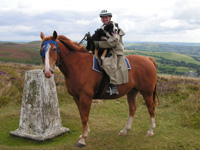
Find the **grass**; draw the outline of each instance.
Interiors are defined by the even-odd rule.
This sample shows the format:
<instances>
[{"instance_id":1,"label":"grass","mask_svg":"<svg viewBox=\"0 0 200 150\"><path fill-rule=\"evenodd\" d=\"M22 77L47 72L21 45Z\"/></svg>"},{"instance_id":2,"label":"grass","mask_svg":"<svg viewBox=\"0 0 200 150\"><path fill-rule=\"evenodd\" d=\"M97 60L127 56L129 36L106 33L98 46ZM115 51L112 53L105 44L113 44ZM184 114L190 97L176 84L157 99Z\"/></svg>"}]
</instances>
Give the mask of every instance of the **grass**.
<instances>
[{"instance_id":1,"label":"grass","mask_svg":"<svg viewBox=\"0 0 200 150\"><path fill-rule=\"evenodd\" d=\"M147 139L145 136L150 124L148 111L140 93L137 97L137 108L132 127L127 136L123 137L118 136L119 131L124 127L128 118L128 105L125 97L115 100L105 100L98 103L93 103L92 106L89 123L91 132L86 142L87 146L82 149L89 150L108 150L112 149L121 150L174 150L200 150L200 85L200 79L177 76L161 75L158 76L158 91L160 103L156 109L156 123L155 136ZM30 149L31 150L63 150L80 149L75 146L78 138L82 131L81 123L78 110L71 96L67 92L64 83L64 78L58 69L55 70L55 83L56 83L62 121L63 126L70 128L71 132L50 140L43 142L38 142L26 139L9 136L9 132L19 128L19 122L21 102L23 88L24 76L25 71L35 69L42 69L42 66L0 63L0 70L8 74L6 75L0 75L0 140L0 149L11 150L15 149L24 150Z\"/></svg>"},{"instance_id":2,"label":"grass","mask_svg":"<svg viewBox=\"0 0 200 150\"><path fill-rule=\"evenodd\" d=\"M185 67L177 67L176 70L180 72L185 72L192 71L196 72L194 71L196 70Z\"/></svg>"}]
</instances>

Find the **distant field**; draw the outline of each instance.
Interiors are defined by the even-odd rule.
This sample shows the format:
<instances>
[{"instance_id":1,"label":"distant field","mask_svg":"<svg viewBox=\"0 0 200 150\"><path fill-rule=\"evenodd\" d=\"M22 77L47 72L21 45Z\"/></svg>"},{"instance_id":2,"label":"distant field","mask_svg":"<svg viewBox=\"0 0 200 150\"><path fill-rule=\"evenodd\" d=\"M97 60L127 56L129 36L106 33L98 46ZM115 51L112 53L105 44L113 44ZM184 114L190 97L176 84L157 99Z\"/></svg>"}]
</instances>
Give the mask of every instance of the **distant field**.
<instances>
[{"instance_id":1,"label":"distant field","mask_svg":"<svg viewBox=\"0 0 200 150\"><path fill-rule=\"evenodd\" d=\"M125 43L125 48L129 50L125 50L125 55L131 55L131 54L147 56L151 56L155 58L157 62L158 66L158 73L170 74L179 75L184 75L189 71L193 71L199 74L200 76L200 44L196 43ZM0 62L7 62L20 63L40 65L42 63L41 58L39 54L40 46L40 41L35 41L31 42L22 44L9 42L0 42Z\"/></svg>"},{"instance_id":2,"label":"distant field","mask_svg":"<svg viewBox=\"0 0 200 150\"><path fill-rule=\"evenodd\" d=\"M13 62L29 64L34 64L39 65L41 63L41 59L39 53L39 46L38 42L34 42L25 44L13 43L0 43L0 62Z\"/></svg>"},{"instance_id":3,"label":"distant field","mask_svg":"<svg viewBox=\"0 0 200 150\"><path fill-rule=\"evenodd\" d=\"M164 43L158 42L139 42L135 43L131 42L133 43L125 43L125 49L130 50L136 50L152 52L168 52L184 54L189 55L200 56L200 43L172 43L162 42Z\"/></svg>"},{"instance_id":4,"label":"distant field","mask_svg":"<svg viewBox=\"0 0 200 150\"><path fill-rule=\"evenodd\" d=\"M196 60L192 57L187 55L177 53L165 52L153 52L134 50L125 50L125 55L130 55L134 54L137 55L150 56L155 58L157 62L158 66L158 71L159 73L176 74L183 75L187 72L189 71L200 72L199 68L200 66L200 62Z\"/></svg>"},{"instance_id":5,"label":"distant field","mask_svg":"<svg viewBox=\"0 0 200 150\"><path fill-rule=\"evenodd\" d=\"M128 55L133 54L137 54L149 56L153 56L159 58L164 58L170 60L175 60L180 62L182 61L186 63L193 63L199 65L200 65L200 62L195 60L195 59L189 56L182 54L167 52L149 52L145 51L131 50L125 50L125 54Z\"/></svg>"}]
</instances>

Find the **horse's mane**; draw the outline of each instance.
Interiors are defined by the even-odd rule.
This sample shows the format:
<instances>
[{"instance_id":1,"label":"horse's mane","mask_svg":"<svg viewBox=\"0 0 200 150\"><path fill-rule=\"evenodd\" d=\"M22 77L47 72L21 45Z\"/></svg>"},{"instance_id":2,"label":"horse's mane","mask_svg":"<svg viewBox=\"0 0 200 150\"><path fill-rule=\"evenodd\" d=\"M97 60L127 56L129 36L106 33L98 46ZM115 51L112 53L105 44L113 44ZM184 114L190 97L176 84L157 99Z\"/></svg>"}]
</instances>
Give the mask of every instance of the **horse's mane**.
<instances>
[{"instance_id":1,"label":"horse's mane","mask_svg":"<svg viewBox=\"0 0 200 150\"><path fill-rule=\"evenodd\" d=\"M58 40L64 44L66 48L67 48L72 51L74 51L87 52L89 51L85 49L83 45L78 45L78 43L71 40L65 36L64 35L60 35L57 37L57 41Z\"/></svg>"}]
</instances>

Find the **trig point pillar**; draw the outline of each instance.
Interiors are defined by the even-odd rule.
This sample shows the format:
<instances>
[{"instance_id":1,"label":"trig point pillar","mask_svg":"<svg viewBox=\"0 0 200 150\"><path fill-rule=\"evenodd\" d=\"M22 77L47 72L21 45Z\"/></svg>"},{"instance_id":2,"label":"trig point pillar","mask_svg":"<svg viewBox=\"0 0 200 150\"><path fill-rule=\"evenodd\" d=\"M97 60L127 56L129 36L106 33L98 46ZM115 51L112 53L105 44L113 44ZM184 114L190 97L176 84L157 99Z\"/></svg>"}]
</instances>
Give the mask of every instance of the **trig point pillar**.
<instances>
[{"instance_id":1,"label":"trig point pillar","mask_svg":"<svg viewBox=\"0 0 200 150\"><path fill-rule=\"evenodd\" d=\"M25 79L22 100L20 118L19 127L17 130L13 131L10 132L11 135L28 138L39 141L43 141L60 135L64 133L69 131L69 129L62 126L61 121L60 115L57 95L56 88L54 80L54 77L49 78L45 78L45 76L42 70L30 70L32 71L27 71L25 74Z\"/></svg>"}]
</instances>

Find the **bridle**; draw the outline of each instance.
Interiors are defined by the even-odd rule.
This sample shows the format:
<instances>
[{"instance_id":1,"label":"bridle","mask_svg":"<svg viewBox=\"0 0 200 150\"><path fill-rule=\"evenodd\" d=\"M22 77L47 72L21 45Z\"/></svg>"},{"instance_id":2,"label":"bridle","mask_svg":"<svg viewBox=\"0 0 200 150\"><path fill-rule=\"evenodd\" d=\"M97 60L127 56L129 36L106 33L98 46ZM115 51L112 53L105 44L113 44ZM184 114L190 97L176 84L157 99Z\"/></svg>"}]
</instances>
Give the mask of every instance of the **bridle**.
<instances>
[{"instance_id":1,"label":"bridle","mask_svg":"<svg viewBox=\"0 0 200 150\"><path fill-rule=\"evenodd\" d=\"M44 41L41 46L41 48L44 47L43 50L42 54L41 52L40 54L42 59L46 58L45 57L45 54L47 50L47 45L52 43L53 44L56 46L57 54L59 54L60 59L61 58L60 51L57 44L57 41L49 40L48 41ZM71 51L63 57L59 62L57 57L57 59L55 65L58 66L65 60L63 59L66 59L71 53L72 55L73 50L71 50L66 44L65 46ZM78 47L85 39L85 41L89 41L88 40L91 36L89 31L88 33L86 33L82 40L79 42ZM53 71L51 68L50 70L52 73L53 75ZM60 41L61 43L63 42L61 41Z\"/></svg>"},{"instance_id":2,"label":"bridle","mask_svg":"<svg viewBox=\"0 0 200 150\"><path fill-rule=\"evenodd\" d=\"M45 53L47 52L47 48L48 44L52 44L51 43L55 45L56 47L57 54L58 54L61 59L60 51L57 44L57 41L50 40L48 41L44 41L41 46L41 49L43 46L43 50L42 53L40 53L42 59L46 58L45 57ZM58 62L58 57L55 64L57 66L58 66L63 62L65 58L69 56L73 51L71 51L66 55L59 61ZM50 69L51 73L53 74L54 73L52 69Z\"/></svg>"},{"instance_id":3,"label":"bridle","mask_svg":"<svg viewBox=\"0 0 200 150\"><path fill-rule=\"evenodd\" d=\"M71 51L61 59L59 63L57 59L56 63L56 66L58 66L63 62L65 58L69 56L73 51ZM60 57L61 57L61 56L60 55Z\"/></svg>"}]
</instances>

